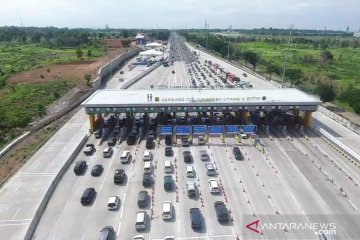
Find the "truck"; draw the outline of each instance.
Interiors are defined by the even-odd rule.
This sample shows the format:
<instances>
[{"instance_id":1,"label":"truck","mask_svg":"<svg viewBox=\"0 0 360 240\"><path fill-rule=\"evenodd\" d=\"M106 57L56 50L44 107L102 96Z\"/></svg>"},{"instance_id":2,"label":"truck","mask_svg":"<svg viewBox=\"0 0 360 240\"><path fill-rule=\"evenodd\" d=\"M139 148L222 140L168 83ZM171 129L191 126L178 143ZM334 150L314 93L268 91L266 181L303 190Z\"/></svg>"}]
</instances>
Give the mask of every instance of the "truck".
<instances>
[{"instance_id":1,"label":"truck","mask_svg":"<svg viewBox=\"0 0 360 240\"><path fill-rule=\"evenodd\" d=\"M236 82L240 81L240 78L235 75L236 74L230 73L227 75L227 79L228 81L233 83Z\"/></svg>"}]
</instances>

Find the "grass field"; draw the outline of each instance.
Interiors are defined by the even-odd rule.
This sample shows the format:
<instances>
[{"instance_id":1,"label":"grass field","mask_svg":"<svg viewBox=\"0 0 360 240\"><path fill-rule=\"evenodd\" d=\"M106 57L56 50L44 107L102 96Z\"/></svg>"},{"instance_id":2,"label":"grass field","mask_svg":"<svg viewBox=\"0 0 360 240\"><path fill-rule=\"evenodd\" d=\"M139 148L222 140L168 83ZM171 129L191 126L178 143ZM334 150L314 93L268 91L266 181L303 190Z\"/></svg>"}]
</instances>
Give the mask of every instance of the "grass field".
<instances>
[{"instance_id":1,"label":"grass field","mask_svg":"<svg viewBox=\"0 0 360 240\"><path fill-rule=\"evenodd\" d=\"M288 67L302 69L305 77L303 82L304 88L311 88L316 85L317 80L333 83L339 88L348 87L351 83L355 88L360 88L360 49L344 48L327 48L333 54L334 58L331 63L324 65L320 64L321 60L321 50L315 50L310 46L302 44L291 44L289 49L288 62ZM262 60L262 61L271 62L283 68L287 44L279 44L279 45L267 43L260 41L256 42L238 43L237 46L243 52L249 50L253 51L259 54ZM303 61L305 55L313 57L313 63L307 63ZM259 66L259 72L266 74L266 70L264 66Z\"/></svg>"},{"instance_id":2,"label":"grass field","mask_svg":"<svg viewBox=\"0 0 360 240\"><path fill-rule=\"evenodd\" d=\"M8 43L0 43L0 70L1 68L0 77L0 86L4 85L5 81L11 74L37 68L46 66L57 63L69 63L78 60L75 48L48 48L40 44L30 44ZM88 59L87 55L87 51L91 50L91 55L90 59L100 56L105 55L104 46L85 46L80 48L83 52L83 59Z\"/></svg>"}]
</instances>

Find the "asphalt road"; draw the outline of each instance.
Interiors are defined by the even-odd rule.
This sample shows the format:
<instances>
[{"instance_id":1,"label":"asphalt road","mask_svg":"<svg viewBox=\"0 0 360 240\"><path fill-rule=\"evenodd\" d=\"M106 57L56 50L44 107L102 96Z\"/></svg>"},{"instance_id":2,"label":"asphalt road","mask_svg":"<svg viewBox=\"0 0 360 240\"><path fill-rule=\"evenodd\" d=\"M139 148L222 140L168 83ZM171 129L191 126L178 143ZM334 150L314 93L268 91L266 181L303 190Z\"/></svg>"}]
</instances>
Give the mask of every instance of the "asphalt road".
<instances>
[{"instance_id":1,"label":"asphalt road","mask_svg":"<svg viewBox=\"0 0 360 240\"><path fill-rule=\"evenodd\" d=\"M162 239L170 234L179 239L234 239L238 236L242 239L318 239L313 230L309 231L297 231L293 229L275 230L264 229L258 234L246 228L247 224L257 220L261 223L268 222L274 219L293 222L336 221L337 239L360 239L360 232L357 228L360 218L359 211L360 203L359 186L353 181L360 178L358 170L344 161L343 156L330 147L317 137L308 133L310 139L301 138L294 130L290 130L290 140L281 136L278 130L274 128L271 132L272 139L262 138L260 147L253 146L251 140L243 140L240 145L230 136L223 145L218 137L211 137L208 146L198 146L196 139L191 147L174 146L174 157L164 157L164 140L152 150L154 154L153 166L154 188L146 188L151 197L151 202L146 209L151 223L144 232L138 233L135 229L136 212L140 211L137 205L137 193L145 188L142 185L143 163L142 156L145 149L145 142L132 146L122 143L115 146L113 156L109 159L103 159L102 151L107 145L106 140L101 146L92 136L88 142L95 143L97 151L93 156L86 156L81 153L67 171L55 191L46 209L35 233L34 239L98 239L99 232L103 226L110 225L115 228L117 239L132 239L133 235L142 234L147 239ZM168 67L160 67L132 86L132 88L147 88L151 85L165 87L189 86L191 83L186 64L181 58ZM182 155L184 150L190 150L194 158L193 166L196 173L194 180L198 186L199 198L189 199L186 193L186 181L190 179L186 177L185 166ZM217 171L216 177L221 187L221 194L215 195L210 193L207 182L210 177L206 174L205 163L200 160L199 150L207 150L210 155L210 161L216 165ZM219 200L224 202L231 211L233 221L227 224L221 224L217 221L213 204ZM175 180L176 188L172 191L166 192L163 187L164 167L164 160L170 160L175 168L172 175ZM198 207L202 211L204 227L199 231L192 230L190 225L189 208ZM94 187L97 192L95 201L89 206L85 207L80 204L80 196L86 187ZM175 211L174 220L164 222L161 216L161 204L165 201L172 201ZM76 160L87 160L88 168L84 176L75 176L73 169ZM120 210L116 211L107 211L107 201L110 195L118 195L121 200ZM127 175L127 181L121 185L114 185L113 175L116 168L123 168ZM121 164L119 158L123 150L129 150L133 156L133 161L129 164ZM100 163L105 167L101 177L92 177L90 173L91 167ZM245 157L244 161L235 160L231 151L235 145L239 146ZM267 87L267 83L262 84L254 82L255 87ZM345 173L351 172L351 179ZM110 81L119 81L115 78Z\"/></svg>"}]
</instances>

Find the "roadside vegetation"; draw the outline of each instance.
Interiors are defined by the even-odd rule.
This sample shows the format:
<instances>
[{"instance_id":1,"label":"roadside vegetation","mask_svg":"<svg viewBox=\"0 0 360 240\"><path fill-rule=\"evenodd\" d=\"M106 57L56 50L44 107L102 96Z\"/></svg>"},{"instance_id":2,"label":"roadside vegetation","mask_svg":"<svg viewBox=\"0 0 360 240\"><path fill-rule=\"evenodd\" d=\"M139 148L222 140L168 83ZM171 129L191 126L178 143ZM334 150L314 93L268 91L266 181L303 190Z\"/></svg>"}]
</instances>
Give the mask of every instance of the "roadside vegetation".
<instances>
[{"instance_id":1,"label":"roadside vegetation","mask_svg":"<svg viewBox=\"0 0 360 240\"><path fill-rule=\"evenodd\" d=\"M295 30L291 39L289 47L287 68L284 80L291 86L298 86L299 88L308 92L318 94L324 102L333 102L340 106L360 114L360 64L360 38L355 38L345 32L331 32L313 31L303 32ZM288 31L276 29L257 29L252 32L249 30L236 32L231 34L231 41L229 59L246 66L270 79L277 81L282 81L282 77L286 52L288 48ZM210 49L226 59L228 51L228 38L227 33L218 34L209 34L206 42L205 33L194 32L183 34L188 41L199 44L203 47L207 46Z\"/></svg>"}]
</instances>

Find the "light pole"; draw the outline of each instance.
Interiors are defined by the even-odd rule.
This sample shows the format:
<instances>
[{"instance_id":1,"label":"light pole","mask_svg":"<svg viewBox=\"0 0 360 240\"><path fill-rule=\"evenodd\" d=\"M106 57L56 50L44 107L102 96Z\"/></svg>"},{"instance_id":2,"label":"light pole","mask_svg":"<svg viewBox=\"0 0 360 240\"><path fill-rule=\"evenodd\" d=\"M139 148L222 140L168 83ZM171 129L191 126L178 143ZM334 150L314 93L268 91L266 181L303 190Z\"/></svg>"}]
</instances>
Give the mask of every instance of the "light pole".
<instances>
[{"instance_id":1,"label":"light pole","mask_svg":"<svg viewBox=\"0 0 360 240\"><path fill-rule=\"evenodd\" d=\"M291 37L293 25L291 25L289 35L288 41L286 54L285 57L285 61L283 70L282 79L282 86L284 83L285 73L286 71L288 58L288 54L289 50Z\"/></svg>"},{"instance_id":2,"label":"light pole","mask_svg":"<svg viewBox=\"0 0 360 240\"><path fill-rule=\"evenodd\" d=\"M227 60L229 61L230 45L230 37L231 29L231 25L230 25L228 33L229 36L228 41L228 45Z\"/></svg>"}]
</instances>

